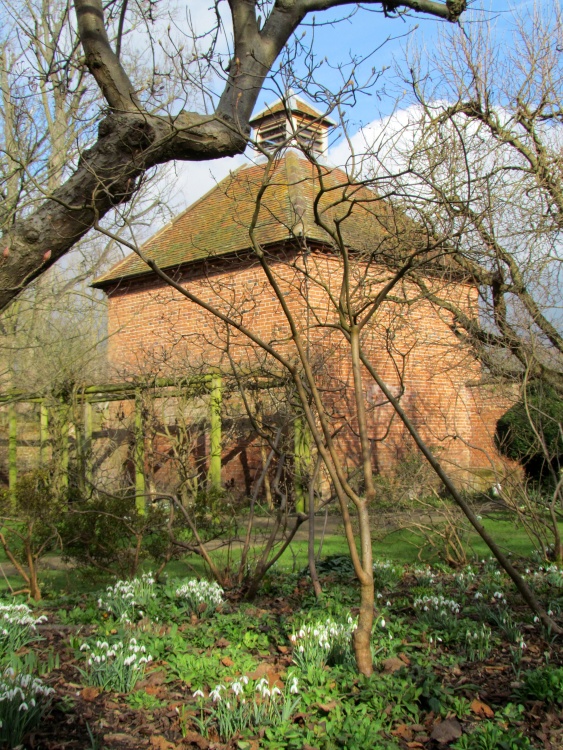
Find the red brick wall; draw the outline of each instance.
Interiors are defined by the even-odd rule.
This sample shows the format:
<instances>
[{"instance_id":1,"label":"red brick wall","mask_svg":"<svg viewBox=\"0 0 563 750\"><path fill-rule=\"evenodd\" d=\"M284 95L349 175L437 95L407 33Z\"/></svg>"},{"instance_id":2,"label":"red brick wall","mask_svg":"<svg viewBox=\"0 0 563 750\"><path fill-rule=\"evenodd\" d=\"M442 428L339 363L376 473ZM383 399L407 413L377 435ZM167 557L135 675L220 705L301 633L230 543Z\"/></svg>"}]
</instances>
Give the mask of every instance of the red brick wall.
<instances>
[{"instance_id":1,"label":"red brick wall","mask_svg":"<svg viewBox=\"0 0 563 750\"><path fill-rule=\"evenodd\" d=\"M507 409L506 396L477 386L481 367L451 332L449 314L421 298L419 288L406 282L392 290L396 301L384 301L361 336L365 353L385 382L392 388L429 444L454 472L475 468L481 474L500 465L492 438L497 418ZM218 367L229 369L232 361L245 371L257 369L279 371L280 367L274 357L157 278L148 278L120 284L109 291L109 359L116 379L133 374L185 375ZM317 250L305 256L280 248L271 258L270 268L312 360L332 430L339 430L339 443L347 464L354 465L359 461L356 417L349 346L340 332L329 326L338 320L336 309L343 277L342 263L334 256ZM246 257L199 264L186 270L176 278L183 287L241 325L289 360L298 358L283 309L256 258ZM364 395L376 467L386 471L413 449L404 429L369 374L364 371ZM357 262L352 268L350 286L357 309L391 277L385 268ZM427 279L434 292L450 298L469 312L477 312L477 290L465 284L435 276ZM247 446L241 454L246 465L228 473L238 481L255 473L260 462L255 451Z\"/></svg>"}]
</instances>

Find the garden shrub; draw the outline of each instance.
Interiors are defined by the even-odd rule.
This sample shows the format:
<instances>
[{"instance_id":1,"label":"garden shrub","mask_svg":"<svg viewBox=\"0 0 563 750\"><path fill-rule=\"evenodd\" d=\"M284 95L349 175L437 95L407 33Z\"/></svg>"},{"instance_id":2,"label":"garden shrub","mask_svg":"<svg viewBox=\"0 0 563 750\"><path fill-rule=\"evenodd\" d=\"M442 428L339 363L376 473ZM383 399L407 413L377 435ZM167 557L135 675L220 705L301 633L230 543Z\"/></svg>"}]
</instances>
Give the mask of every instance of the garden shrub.
<instances>
[{"instance_id":1,"label":"garden shrub","mask_svg":"<svg viewBox=\"0 0 563 750\"><path fill-rule=\"evenodd\" d=\"M7 489L0 489L0 517L1 521L0 542L8 558L26 585L20 593L27 593L35 600L41 599L41 592L38 580L38 562L46 554L60 547L60 529L66 514L68 498L66 492L58 489L57 483L53 481L53 472L48 466L19 476L14 494Z\"/></svg>"},{"instance_id":2,"label":"garden shrub","mask_svg":"<svg viewBox=\"0 0 563 750\"><path fill-rule=\"evenodd\" d=\"M88 571L95 570L124 578L134 577L145 560L152 560L158 563L171 558L172 552L167 526L169 518L169 508L163 504L149 504L144 513L139 512L135 497L130 494L119 496L96 493L89 499L72 503L61 532L64 544L64 559L72 562L78 567Z\"/></svg>"},{"instance_id":3,"label":"garden shrub","mask_svg":"<svg viewBox=\"0 0 563 750\"><path fill-rule=\"evenodd\" d=\"M563 436L560 428L563 423L563 401L551 386L543 383L536 383L527 387L526 400L522 400L509 409L497 422L496 438L499 449L508 457L523 464L529 476L541 482L549 479L549 464L555 469L559 469L563 456Z\"/></svg>"}]
</instances>

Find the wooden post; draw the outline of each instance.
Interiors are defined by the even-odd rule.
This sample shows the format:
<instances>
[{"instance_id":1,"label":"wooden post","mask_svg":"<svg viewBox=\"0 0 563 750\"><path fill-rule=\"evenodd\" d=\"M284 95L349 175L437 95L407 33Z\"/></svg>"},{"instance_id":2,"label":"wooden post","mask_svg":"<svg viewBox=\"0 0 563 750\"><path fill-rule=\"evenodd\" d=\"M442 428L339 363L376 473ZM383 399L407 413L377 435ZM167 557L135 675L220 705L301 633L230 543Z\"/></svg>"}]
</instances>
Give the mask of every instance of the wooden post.
<instances>
[{"instance_id":1,"label":"wooden post","mask_svg":"<svg viewBox=\"0 0 563 750\"><path fill-rule=\"evenodd\" d=\"M146 490L145 475L145 442L143 424L143 405L140 392L137 392L135 398L135 420L134 424L135 434L134 460L135 466L135 488L136 504L137 510L140 515L144 515L146 511L146 503L145 494Z\"/></svg>"},{"instance_id":2,"label":"wooden post","mask_svg":"<svg viewBox=\"0 0 563 750\"><path fill-rule=\"evenodd\" d=\"M9 404L9 423L8 446L8 462L9 468L8 472L10 497L12 505L15 505L16 496L17 472L17 420L16 405L14 401Z\"/></svg>"},{"instance_id":3,"label":"wooden post","mask_svg":"<svg viewBox=\"0 0 563 750\"><path fill-rule=\"evenodd\" d=\"M62 490L67 490L69 483L68 471L69 467L69 431L70 427L69 422L69 412L70 408L68 404L63 402L60 409L61 439L61 453L60 462L61 480L60 485Z\"/></svg>"},{"instance_id":4,"label":"wooden post","mask_svg":"<svg viewBox=\"0 0 563 750\"><path fill-rule=\"evenodd\" d=\"M40 466L43 466L46 462L47 445L49 437L48 434L48 409L45 402L41 400L40 407L40 454L39 458Z\"/></svg>"},{"instance_id":5,"label":"wooden post","mask_svg":"<svg viewBox=\"0 0 563 750\"><path fill-rule=\"evenodd\" d=\"M310 440L310 434L307 426L299 416L294 423L294 474L295 510L299 513L305 513L308 509L309 497L307 485L310 467L310 455L311 451Z\"/></svg>"},{"instance_id":6,"label":"wooden post","mask_svg":"<svg viewBox=\"0 0 563 750\"><path fill-rule=\"evenodd\" d=\"M211 379L210 388L210 456L209 461L208 484L209 488L217 490L221 490L221 469L222 447L222 426L221 422L222 400L222 379L220 375L213 375Z\"/></svg>"},{"instance_id":7,"label":"wooden post","mask_svg":"<svg viewBox=\"0 0 563 750\"><path fill-rule=\"evenodd\" d=\"M84 401L83 423L82 461L83 461L84 478L87 491L92 481L92 467L91 463L92 443L92 404L88 401Z\"/></svg>"}]
</instances>

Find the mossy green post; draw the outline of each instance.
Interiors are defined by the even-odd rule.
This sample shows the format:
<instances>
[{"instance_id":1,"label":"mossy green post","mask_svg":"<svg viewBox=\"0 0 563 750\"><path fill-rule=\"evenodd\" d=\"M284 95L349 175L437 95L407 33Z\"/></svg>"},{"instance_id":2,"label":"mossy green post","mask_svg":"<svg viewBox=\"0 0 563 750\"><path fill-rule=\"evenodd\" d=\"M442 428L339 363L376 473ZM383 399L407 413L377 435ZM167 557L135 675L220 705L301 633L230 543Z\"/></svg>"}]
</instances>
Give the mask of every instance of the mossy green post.
<instances>
[{"instance_id":1,"label":"mossy green post","mask_svg":"<svg viewBox=\"0 0 563 750\"><path fill-rule=\"evenodd\" d=\"M298 417L294 423L294 476L295 510L299 513L304 513L308 511L308 480L310 467L311 449L310 433L306 424L304 424L302 419Z\"/></svg>"},{"instance_id":2,"label":"mossy green post","mask_svg":"<svg viewBox=\"0 0 563 750\"><path fill-rule=\"evenodd\" d=\"M39 427L40 431L40 451L39 458L40 466L43 466L46 462L47 445L49 437L48 434L48 424L49 420L48 413L48 408L45 402L43 400L40 404L40 423Z\"/></svg>"},{"instance_id":3,"label":"mossy green post","mask_svg":"<svg viewBox=\"0 0 563 750\"><path fill-rule=\"evenodd\" d=\"M91 463L92 441L92 405L87 400L84 404L84 409L83 418L84 422L83 429L83 433L82 456L85 482L87 486L91 484L92 478Z\"/></svg>"},{"instance_id":4,"label":"mossy green post","mask_svg":"<svg viewBox=\"0 0 563 750\"><path fill-rule=\"evenodd\" d=\"M69 414L70 408L68 404L63 402L60 408L61 442L60 467L60 481L61 489L65 491L68 487L69 481L68 473L69 467L69 431L70 427L69 420Z\"/></svg>"},{"instance_id":5,"label":"mossy green post","mask_svg":"<svg viewBox=\"0 0 563 750\"><path fill-rule=\"evenodd\" d=\"M210 412L210 453L208 479L208 484L210 489L221 490L221 468L222 446L222 425L221 421L222 401L222 379L220 375L212 375L210 385L210 402L209 406Z\"/></svg>"},{"instance_id":6,"label":"mossy green post","mask_svg":"<svg viewBox=\"0 0 563 750\"><path fill-rule=\"evenodd\" d=\"M8 473L10 498L13 505L16 499L17 469L17 420L16 405L13 401L9 406L9 412L8 416L9 422L8 447Z\"/></svg>"},{"instance_id":7,"label":"mossy green post","mask_svg":"<svg viewBox=\"0 0 563 750\"><path fill-rule=\"evenodd\" d=\"M136 507L139 514L144 515L146 511L146 503L145 494L146 490L145 473L145 446L143 418L143 406L141 394L138 392L135 397L135 420L134 424L135 436L135 448L134 452L135 474L135 485Z\"/></svg>"}]
</instances>

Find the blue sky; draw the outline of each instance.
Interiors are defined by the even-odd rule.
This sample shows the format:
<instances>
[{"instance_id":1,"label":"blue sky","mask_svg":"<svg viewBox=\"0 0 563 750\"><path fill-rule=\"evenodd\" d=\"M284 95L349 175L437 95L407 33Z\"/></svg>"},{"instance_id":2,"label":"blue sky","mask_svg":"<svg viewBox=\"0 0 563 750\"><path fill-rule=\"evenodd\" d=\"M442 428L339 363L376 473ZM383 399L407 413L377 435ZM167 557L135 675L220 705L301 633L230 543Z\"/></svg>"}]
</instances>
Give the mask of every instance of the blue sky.
<instances>
[{"instance_id":1,"label":"blue sky","mask_svg":"<svg viewBox=\"0 0 563 750\"><path fill-rule=\"evenodd\" d=\"M406 44L414 43L423 49L431 50L438 42L440 27L448 23L420 14L413 14L406 19L388 18L373 9L359 8L349 20L335 22L352 8L337 9L315 15L317 24L313 29L312 18L307 18L299 33L307 32L302 42L307 43L314 36L314 52L317 62L326 59L319 72L319 80L333 90L338 88L341 78L337 66L344 65L345 74L349 75L351 57L368 58L357 70L357 79L363 81L371 69L381 70L403 60ZM178 210L182 209L202 195L232 170L248 161L249 155L204 163L177 164L178 182ZM353 107L348 110L350 136L354 135L360 128L369 126L391 112L394 103L392 73L391 69L377 83L369 93L359 94ZM466 14L464 22L493 24L495 36L510 45L510 11L532 4L532 0L512 4L506 0L485 0L471 4L471 10ZM210 21L209 0L197 0L190 8L198 29L203 29ZM258 100L256 111L277 98L272 88L265 87Z\"/></svg>"}]
</instances>

